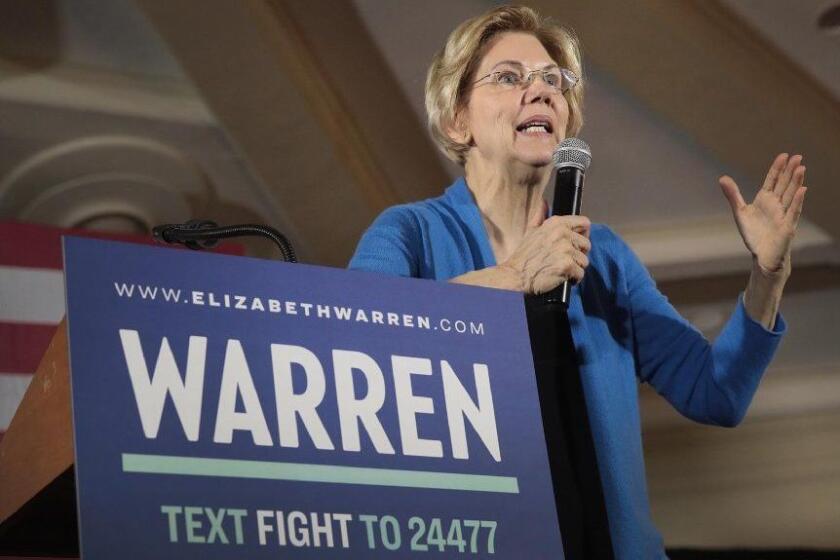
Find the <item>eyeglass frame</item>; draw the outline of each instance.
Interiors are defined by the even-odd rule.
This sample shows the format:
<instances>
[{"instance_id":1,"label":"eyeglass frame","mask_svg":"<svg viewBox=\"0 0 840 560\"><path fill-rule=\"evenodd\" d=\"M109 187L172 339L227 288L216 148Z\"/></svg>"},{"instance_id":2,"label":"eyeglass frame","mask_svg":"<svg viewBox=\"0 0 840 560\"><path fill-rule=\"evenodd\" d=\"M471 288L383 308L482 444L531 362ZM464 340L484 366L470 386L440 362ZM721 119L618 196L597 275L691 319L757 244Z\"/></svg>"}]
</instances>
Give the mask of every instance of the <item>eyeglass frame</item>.
<instances>
[{"instance_id":1,"label":"eyeglass frame","mask_svg":"<svg viewBox=\"0 0 840 560\"><path fill-rule=\"evenodd\" d=\"M520 72L521 83L516 85L512 84L503 84L496 82L489 83L499 86L511 85L514 89L518 87L529 86L533 83L535 74L539 74L544 83L556 91L557 93L564 94L573 89L579 83L580 79L572 70L553 65L540 69L531 70L520 63L513 61L502 61L495 66L506 63L512 66L519 66L526 73ZM561 77L561 83L571 82L567 89L557 88L549 84L545 76L556 69ZM495 70L472 82L473 87L491 76L507 72L514 72L511 70Z\"/></svg>"}]
</instances>

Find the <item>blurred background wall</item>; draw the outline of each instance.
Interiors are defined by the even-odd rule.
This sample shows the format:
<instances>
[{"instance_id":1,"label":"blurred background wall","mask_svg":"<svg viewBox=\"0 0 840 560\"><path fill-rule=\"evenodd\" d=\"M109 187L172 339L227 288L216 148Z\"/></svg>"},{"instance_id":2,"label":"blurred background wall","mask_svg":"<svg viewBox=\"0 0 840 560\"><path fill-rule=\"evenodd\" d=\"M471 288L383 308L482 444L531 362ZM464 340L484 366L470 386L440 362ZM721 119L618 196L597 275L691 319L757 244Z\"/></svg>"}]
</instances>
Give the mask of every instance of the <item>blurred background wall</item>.
<instances>
[{"instance_id":1,"label":"blurred background wall","mask_svg":"<svg viewBox=\"0 0 840 560\"><path fill-rule=\"evenodd\" d=\"M427 63L457 23L494 5L490 0L6 0L0 4L0 219L127 233L147 233L153 225L199 217L226 223L256 222L273 225L289 236L304 262L344 267L365 227L386 206L437 195L461 172L438 153L426 134L422 95ZM578 31L584 49L587 122L581 134L592 146L594 161L588 177L583 211L595 221L607 223L625 237L681 312L712 338L721 327L745 284L750 263L715 179L725 172L735 177L747 197L754 194L775 153L805 153L809 190L783 307L790 329L743 425L733 430L698 426L682 418L646 386L641 387L649 486L654 516L669 546L840 546L840 259L840 34L835 0L534 0L527 3ZM0 372L1 431L28 381L27 372ZM251 256L274 257L272 246L256 240L247 246Z\"/></svg>"}]
</instances>

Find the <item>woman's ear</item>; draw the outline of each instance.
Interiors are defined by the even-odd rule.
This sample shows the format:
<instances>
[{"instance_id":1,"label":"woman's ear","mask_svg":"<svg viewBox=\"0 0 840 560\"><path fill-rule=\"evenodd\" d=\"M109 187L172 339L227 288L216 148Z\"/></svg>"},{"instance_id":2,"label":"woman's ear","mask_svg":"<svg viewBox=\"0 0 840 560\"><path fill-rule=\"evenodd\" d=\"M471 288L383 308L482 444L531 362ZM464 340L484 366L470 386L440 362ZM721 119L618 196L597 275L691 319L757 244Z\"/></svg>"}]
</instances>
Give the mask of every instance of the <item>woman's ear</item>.
<instances>
[{"instance_id":1,"label":"woman's ear","mask_svg":"<svg viewBox=\"0 0 840 560\"><path fill-rule=\"evenodd\" d=\"M448 123L445 129L446 135L455 143L467 145L472 145L472 136L469 130L469 126L468 121L463 111L459 111L456 114L454 119Z\"/></svg>"}]
</instances>

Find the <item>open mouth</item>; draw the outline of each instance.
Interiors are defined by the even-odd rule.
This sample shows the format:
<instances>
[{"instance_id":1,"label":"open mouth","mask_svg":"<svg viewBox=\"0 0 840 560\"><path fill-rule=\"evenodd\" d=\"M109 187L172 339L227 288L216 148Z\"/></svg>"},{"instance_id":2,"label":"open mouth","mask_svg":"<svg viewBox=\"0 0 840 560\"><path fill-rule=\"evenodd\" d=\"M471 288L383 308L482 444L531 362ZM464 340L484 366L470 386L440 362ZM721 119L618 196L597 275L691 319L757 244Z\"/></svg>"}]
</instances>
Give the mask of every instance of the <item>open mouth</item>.
<instances>
[{"instance_id":1,"label":"open mouth","mask_svg":"<svg viewBox=\"0 0 840 560\"><path fill-rule=\"evenodd\" d=\"M553 130L551 123L544 119L537 118L533 119L529 119L516 127L517 132L520 132L526 134L551 134Z\"/></svg>"}]
</instances>

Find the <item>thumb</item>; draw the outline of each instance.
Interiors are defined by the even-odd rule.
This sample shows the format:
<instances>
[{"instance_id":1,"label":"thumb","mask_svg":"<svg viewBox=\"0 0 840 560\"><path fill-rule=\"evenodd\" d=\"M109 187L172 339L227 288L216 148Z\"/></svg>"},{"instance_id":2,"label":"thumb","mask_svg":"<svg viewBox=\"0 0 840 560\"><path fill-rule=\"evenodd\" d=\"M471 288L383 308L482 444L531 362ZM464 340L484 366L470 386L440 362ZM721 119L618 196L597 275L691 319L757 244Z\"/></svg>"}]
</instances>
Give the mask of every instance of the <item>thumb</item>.
<instances>
[{"instance_id":1,"label":"thumb","mask_svg":"<svg viewBox=\"0 0 840 560\"><path fill-rule=\"evenodd\" d=\"M724 195L729 203L732 210L733 214L737 214L746 204L735 181L727 175L725 175L719 178L719 184Z\"/></svg>"},{"instance_id":2,"label":"thumb","mask_svg":"<svg viewBox=\"0 0 840 560\"><path fill-rule=\"evenodd\" d=\"M538 209L535 208L535 212L529 217L527 225L527 229L532 229L538 227L545 221L548 210L547 202L543 199L540 199L540 202L537 206Z\"/></svg>"}]
</instances>

